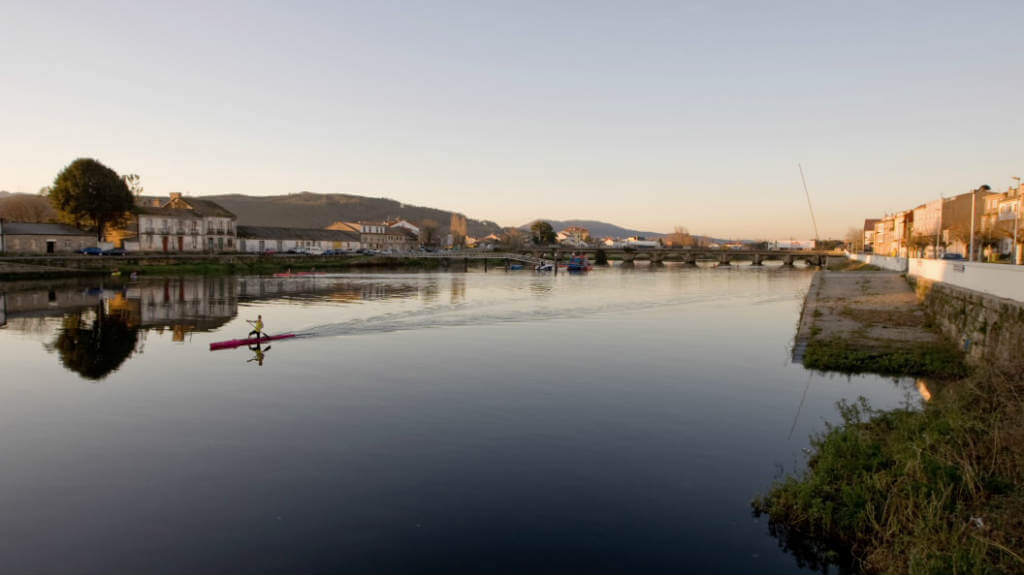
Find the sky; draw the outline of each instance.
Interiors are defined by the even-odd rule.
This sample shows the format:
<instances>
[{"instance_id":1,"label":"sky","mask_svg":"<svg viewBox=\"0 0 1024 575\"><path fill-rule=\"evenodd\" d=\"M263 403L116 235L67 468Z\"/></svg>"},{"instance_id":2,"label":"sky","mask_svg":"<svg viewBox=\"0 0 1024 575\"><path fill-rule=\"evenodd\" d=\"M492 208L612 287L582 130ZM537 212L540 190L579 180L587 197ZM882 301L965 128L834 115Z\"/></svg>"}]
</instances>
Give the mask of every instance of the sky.
<instances>
[{"instance_id":1,"label":"sky","mask_svg":"<svg viewBox=\"0 0 1024 575\"><path fill-rule=\"evenodd\" d=\"M797 165L804 167L821 237L840 237L865 219L987 184L1000 191L1024 174L1024 2L729 2L471 1L393 2L60 2L0 0L0 190L35 193L76 157L94 157L120 173L138 173L147 193L280 195L300 191L359 194L448 209L514 226L537 218L606 220L629 228L668 231L681 224L692 232L737 238L811 238L814 232Z\"/></svg>"}]
</instances>

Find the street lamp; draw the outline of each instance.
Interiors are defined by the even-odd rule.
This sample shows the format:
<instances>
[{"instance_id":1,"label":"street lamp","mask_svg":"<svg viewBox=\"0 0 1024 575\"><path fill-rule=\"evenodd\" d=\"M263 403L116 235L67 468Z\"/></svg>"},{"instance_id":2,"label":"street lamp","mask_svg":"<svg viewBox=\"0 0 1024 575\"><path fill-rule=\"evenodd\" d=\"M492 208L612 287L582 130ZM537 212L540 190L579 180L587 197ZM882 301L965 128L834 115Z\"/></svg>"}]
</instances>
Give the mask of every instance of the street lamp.
<instances>
[{"instance_id":1,"label":"street lamp","mask_svg":"<svg viewBox=\"0 0 1024 575\"><path fill-rule=\"evenodd\" d=\"M1017 183L1017 195L1015 203L1013 204L1014 214L1013 254L1014 264L1019 266L1021 258L1018 255L1019 249L1017 241L1018 237L1019 221L1019 214L1021 205L1021 177L1012 177Z\"/></svg>"}]
</instances>

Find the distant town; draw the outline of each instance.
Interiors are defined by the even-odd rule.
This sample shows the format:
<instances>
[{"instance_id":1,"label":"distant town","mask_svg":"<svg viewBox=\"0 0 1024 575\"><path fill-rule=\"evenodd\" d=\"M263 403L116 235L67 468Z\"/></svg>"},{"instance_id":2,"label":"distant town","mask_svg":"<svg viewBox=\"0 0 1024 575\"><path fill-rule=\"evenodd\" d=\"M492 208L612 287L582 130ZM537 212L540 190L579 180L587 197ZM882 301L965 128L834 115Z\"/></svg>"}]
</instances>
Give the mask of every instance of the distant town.
<instances>
[{"instance_id":1,"label":"distant town","mask_svg":"<svg viewBox=\"0 0 1024 575\"><path fill-rule=\"evenodd\" d=\"M212 199L173 193L165 197L145 195L138 175L119 176L95 160L78 159L59 175L53 187L42 189L38 195L0 193L0 255L84 254L88 255L238 253L261 254L285 253L319 255L471 249L486 250L558 246L573 248L644 249L667 248L808 250L837 248L843 243L837 240L792 239L762 240L724 240L691 233L680 225L670 234L598 235L582 225L561 225L539 220L525 226L503 228L492 222L470 220L463 214L406 206L390 200L363 198L368 202L385 202L373 209L409 209L432 217L411 218L396 214L378 219L338 219L320 227L289 225L253 225L247 220L278 223L273 206L259 212L248 205L260 199L236 195ZM97 179L105 178L109 189L103 193L121 202L97 201L95 195L61 183L72 179L66 174L89 169ZM340 201L330 205L335 197L305 193L296 196L301 205L312 205L316 218L307 213L279 218L290 223L315 220L328 211L323 207L339 208ZM248 211L245 220L224 205L227 201ZM624 230L613 225L592 222L603 230ZM438 222L439 214L446 214L448 221ZM348 195L343 207L352 204ZM483 233L471 235L471 228Z\"/></svg>"}]
</instances>

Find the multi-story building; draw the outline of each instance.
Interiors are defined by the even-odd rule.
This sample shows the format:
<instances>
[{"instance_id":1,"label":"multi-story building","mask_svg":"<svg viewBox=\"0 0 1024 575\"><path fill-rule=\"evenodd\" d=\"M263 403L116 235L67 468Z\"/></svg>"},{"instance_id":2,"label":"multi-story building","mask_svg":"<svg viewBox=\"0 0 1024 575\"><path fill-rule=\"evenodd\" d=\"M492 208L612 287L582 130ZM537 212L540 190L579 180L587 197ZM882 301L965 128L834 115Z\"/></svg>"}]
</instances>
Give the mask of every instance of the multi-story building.
<instances>
[{"instance_id":1,"label":"multi-story building","mask_svg":"<svg viewBox=\"0 0 1024 575\"><path fill-rule=\"evenodd\" d=\"M237 249L236 242L235 215L212 201L191 197L185 197L178 193L172 193L167 201L156 198L147 198L138 201L128 222L119 228L106 230L105 234L106 240L129 251L156 252L231 252Z\"/></svg>"},{"instance_id":2,"label":"multi-story building","mask_svg":"<svg viewBox=\"0 0 1024 575\"><path fill-rule=\"evenodd\" d=\"M991 260L1009 259L1015 263L1021 263L1021 243L1024 239L1020 223L1021 212L1024 207L1024 196L1022 186L1018 184L1018 188L1008 188L1006 192L990 195L985 200L985 210L982 218L981 229L982 240L986 245L986 256Z\"/></svg>"},{"instance_id":3,"label":"multi-story building","mask_svg":"<svg viewBox=\"0 0 1024 575\"><path fill-rule=\"evenodd\" d=\"M863 248L865 252L873 252L874 246L876 225L879 223L880 219L865 219L863 230Z\"/></svg>"}]
</instances>

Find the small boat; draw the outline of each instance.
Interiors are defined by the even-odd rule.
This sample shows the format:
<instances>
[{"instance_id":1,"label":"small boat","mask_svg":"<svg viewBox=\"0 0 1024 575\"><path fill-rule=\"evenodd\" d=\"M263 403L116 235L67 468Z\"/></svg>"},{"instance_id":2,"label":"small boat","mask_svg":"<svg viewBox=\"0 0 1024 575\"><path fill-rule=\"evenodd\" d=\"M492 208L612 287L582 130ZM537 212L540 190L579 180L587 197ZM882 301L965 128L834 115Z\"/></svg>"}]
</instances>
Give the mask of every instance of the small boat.
<instances>
[{"instance_id":1,"label":"small boat","mask_svg":"<svg viewBox=\"0 0 1024 575\"><path fill-rule=\"evenodd\" d=\"M544 263L536 266L534 271L542 272L546 272L553 271L554 269L553 265L549 263Z\"/></svg>"},{"instance_id":2,"label":"small boat","mask_svg":"<svg viewBox=\"0 0 1024 575\"><path fill-rule=\"evenodd\" d=\"M572 256L566 265L567 272L584 272L592 270L592 266L585 256Z\"/></svg>"},{"instance_id":3,"label":"small boat","mask_svg":"<svg viewBox=\"0 0 1024 575\"><path fill-rule=\"evenodd\" d=\"M520 264L510 264L507 268L511 271L518 271L523 269L523 266Z\"/></svg>"},{"instance_id":4,"label":"small boat","mask_svg":"<svg viewBox=\"0 0 1024 575\"><path fill-rule=\"evenodd\" d=\"M266 342L292 338L297 336L293 333L276 335L264 335L258 338L252 338L236 339L210 343L210 350L233 349L239 347L265 343Z\"/></svg>"}]
</instances>

